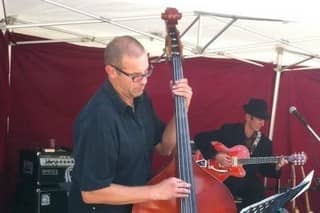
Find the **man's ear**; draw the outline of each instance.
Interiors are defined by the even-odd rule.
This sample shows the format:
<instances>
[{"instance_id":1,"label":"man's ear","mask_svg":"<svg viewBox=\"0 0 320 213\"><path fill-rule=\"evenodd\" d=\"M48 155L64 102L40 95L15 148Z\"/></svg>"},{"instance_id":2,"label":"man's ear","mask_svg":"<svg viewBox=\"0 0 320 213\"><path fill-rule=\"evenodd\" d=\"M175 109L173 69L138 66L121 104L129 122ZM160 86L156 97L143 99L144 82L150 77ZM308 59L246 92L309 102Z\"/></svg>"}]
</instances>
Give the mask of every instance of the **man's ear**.
<instances>
[{"instance_id":1,"label":"man's ear","mask_svg":"<svg viewBox=\"0 0 320 213\"><path fill-rule=\"evenodd\" d=\"M252 116L250 114L246 113L245 114L245 120L247 121L251 120Z\"/></svg>"},{"instance_id":2,"label":"man's ear","mask_svg":"<svg viewBox=\"0 0 320 213\"><path fill-rule=\"evenodd\" d=\"M106 74L110 77L108 78L115 78L117 74L115 70L114 71L114 67L113 69L110 65L105 65L105 70Z\"/></svg>"}]
</instances>

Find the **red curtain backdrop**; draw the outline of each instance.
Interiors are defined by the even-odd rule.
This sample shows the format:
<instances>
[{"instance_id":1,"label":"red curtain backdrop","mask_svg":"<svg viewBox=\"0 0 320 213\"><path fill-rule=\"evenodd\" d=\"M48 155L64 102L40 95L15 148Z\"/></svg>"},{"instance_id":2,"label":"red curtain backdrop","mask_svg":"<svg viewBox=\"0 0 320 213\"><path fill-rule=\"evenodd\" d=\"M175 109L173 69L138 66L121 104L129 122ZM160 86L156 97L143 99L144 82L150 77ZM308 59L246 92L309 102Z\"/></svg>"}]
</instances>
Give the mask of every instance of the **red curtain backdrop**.
<instances>
[{"instance_id":1,"label":"red curtain backdrop","mask_svg":"<svg viewBox=\"0 0 320 213\"><path fill-rule=\"evenodd\" d=\"M320 70L310 70L304 71L284 72L281 78L280 90L276 121L275 124L274 147L278 155L281 154L299 153L303 150L307 156L307 161L304 167L306 173L312 170L315 170L315 176L319 182L320 170L320 159L319 155L320 147L320 141L317 141L314 136L312 136L303 124L294 116L288 113L289 106L295 106L316 133L320 135L320 113L319 109L320 105ZM315 212L320 212L319 195L319 185L316 191L314 183L309 190L312 210ZM284 184L290 174L290 167L285 167L282 179ZM301 180L302 177L300 168L297 166L297 180ZM298 200L302 202L303 198ZM302 212L308 212L303 210L302 210Z\"/></svg>"},{"instance_id":2,"label":"red curtain backdrop","mask_svg":"<svg viewBox=\"0 0 320 213\"><path fill-rule=\"evenodd\" d=\"M56 44L17 45L12 48L12 72L11 77L12 85L9 93L1 90L1 99L10 95L12 102L10 109L10 131L6 142L7 146L3 146L0 136L0 153L7 153L7 171L10 177L9 185L13 188L18 174L18 163L19 151L23 148L43 148L49 146L49 138L56 138L56 146L62 146L72 148L72 124L78 112L105 79L105 74L103 68L103 49L97 48L82 47L69 44L60 43ZM271 110L275 73L271 64L261 67L231 59L191 58L183 61L184 74L189 80L193 88L194 95L189 112L190 135L192 139L196 133L218 127L224 122L240 122L244 119L242 106L252 97L264 98L268 102L270 112ZM308 134L306 130L293 116L288 114L288 107L294 105L308 120L316 132L320 132L320 122L317 113L320 101L320 70L287 72L282 74L273 145L275 153L287 155L297 151L305 151L309 157L305 169L307 173L312 169L316 170L316 177L320 176L319 159L318 152L320 143L316 141ZM158 114L164 121L168 121L173 112L173 103L169 88L169 82L172 77L171 63L160 63L155 65L155 71L149 80L147 88ZM154 171L158 170L168 160L155 156ZM314 200L319 191L313 191L311 204L314 212L320 211L319 205ZM13 34L11 40L15 41L31 39L21 35ZM282 184L287 184L289 170L285 169ZM3 69L3 63L1 59L1 76L7 76L7 69ZM1 117L6 111L1 108ZM263 132L268 133L267 126Z\"/></svg>"}]
</instances>

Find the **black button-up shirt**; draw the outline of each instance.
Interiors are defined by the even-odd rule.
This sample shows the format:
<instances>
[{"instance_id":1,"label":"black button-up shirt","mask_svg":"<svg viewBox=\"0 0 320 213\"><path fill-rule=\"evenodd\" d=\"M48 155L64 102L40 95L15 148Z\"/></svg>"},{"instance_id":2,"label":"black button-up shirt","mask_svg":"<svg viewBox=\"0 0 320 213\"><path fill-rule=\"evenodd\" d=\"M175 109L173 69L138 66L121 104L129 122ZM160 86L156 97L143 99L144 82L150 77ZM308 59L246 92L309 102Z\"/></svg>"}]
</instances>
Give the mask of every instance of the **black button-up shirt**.
<instances>
[{"instance_id":1,"label":"black button-up shirt","mask_svg":"<svg viewBox=\"0 0 320 213\"><path fill-rule=\"evenodd\" d=\"M108 213L114 212L119 213L126 213L131 212L131 205L90 205L83 203L80 192L83 191L89 191L107 187L112 183L130 186L144 185L150 179L151 173L151 169L152 153L155 145L161 141L162 134L164 127L163 123L159 120L154 111L150 100L145 93L134 100L134 109L123 102L108 81L99 90L80 113L75 123L74 130L74 149L75 165L72 174L72 185L70 195L69 212L76 213L101 212Z\"/></svg>"}]
</instances>

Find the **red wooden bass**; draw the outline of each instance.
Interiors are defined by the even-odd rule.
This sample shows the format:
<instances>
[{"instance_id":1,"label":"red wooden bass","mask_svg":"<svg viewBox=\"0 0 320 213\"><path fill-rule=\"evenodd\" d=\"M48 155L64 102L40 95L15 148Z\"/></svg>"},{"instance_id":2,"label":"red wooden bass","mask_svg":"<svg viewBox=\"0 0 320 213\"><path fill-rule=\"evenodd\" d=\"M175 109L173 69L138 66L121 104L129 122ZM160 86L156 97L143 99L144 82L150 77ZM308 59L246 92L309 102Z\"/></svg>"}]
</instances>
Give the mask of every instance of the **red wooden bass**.
<instances>
[{"instance_id":1,"label":"red wooden bass","mask_svg":"<svg viewBox=\"0 0 320 213\"><path fill-rule=\"evenodd\" d=\"M180 96L175 96L175 114L177 134L177 156L169 164L166 168L162 170L159 174L152 178L149 184L155 184L169 177L175 176L191 184L191 194L187 198L146 202L133 205L132 213L218 213L232 213L237 211L231 194L225 185L201 169L192 159L192 155L190 143L189 129L185 104L185 99ZM179 40L179 35L176 29L177 20L181 18L181 14L174 8L168 8L165 13L162 14L162 18L166 21L168 35L167 38L167 54L168 54L173 66L173 77L175 81L183 78L182 66L180 53L181 47Z\"/></svg>"}]
</instances>

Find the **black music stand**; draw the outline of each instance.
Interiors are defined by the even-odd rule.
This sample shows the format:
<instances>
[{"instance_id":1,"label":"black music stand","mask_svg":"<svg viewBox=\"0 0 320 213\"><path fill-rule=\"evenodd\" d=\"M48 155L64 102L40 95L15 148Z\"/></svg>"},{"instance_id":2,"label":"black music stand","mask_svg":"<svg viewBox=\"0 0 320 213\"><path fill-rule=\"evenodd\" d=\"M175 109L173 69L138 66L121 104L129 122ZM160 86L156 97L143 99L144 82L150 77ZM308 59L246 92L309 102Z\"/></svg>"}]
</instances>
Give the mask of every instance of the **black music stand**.
<instances>
[{"instance_id":1,"label":"black music stand","mask_svg":"<svg viewBox=\"0 0 320 213\"><path fill-rule=\"evenodd\" d=\"M289 201L296 198L300 195L310 187L314 172L313 170L296 186L291 188L284 192L277 194L271 196L263 200L246 207L239 212L241 213L270 213L281 212L281 208Z\"/></svg>"}]
</instances>

